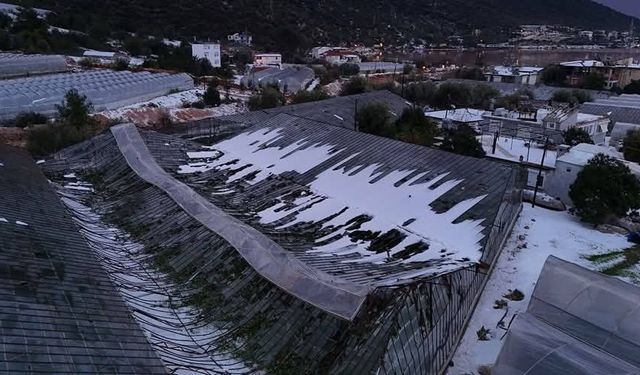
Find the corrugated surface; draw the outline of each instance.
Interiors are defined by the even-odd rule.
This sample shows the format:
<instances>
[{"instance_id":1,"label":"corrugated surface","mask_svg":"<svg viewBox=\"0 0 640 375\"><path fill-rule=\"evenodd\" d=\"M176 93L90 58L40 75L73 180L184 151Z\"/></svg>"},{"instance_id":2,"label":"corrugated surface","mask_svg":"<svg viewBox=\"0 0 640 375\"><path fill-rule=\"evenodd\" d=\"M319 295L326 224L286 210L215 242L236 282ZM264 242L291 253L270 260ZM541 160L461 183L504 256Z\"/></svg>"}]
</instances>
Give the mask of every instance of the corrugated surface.
<instances>
[{"instance_id":1,"label":"corrugated surface","mask_svg":"<svg viewBox=\"0 0 640 375\"><path fill-rule=\"evenodd\" d=\"M114 288L108 276L100 266L55 193L30 156L21 150L0 145L0 211L0 234L0 374L165 374L166 370Z\"/></svg>"}]
</instances>

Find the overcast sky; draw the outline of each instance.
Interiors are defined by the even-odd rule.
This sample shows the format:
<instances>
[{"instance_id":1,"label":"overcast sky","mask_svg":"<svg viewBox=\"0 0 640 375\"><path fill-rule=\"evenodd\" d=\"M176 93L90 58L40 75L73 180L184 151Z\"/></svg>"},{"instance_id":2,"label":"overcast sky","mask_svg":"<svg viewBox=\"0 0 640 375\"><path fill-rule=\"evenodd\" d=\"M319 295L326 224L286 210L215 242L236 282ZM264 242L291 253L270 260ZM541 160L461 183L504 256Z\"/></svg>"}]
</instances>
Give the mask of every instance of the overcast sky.
<instances>
[{"instance_id":1,"label":"overcast sky","mask_svg":"<svg viewBox=\"0 0 640 375\"><path fill-rule=\"evenodd\" d=\"M594 0L603 4L627 14L633 15L640 18L640 0Z\"/></svg>"}]
</instances>

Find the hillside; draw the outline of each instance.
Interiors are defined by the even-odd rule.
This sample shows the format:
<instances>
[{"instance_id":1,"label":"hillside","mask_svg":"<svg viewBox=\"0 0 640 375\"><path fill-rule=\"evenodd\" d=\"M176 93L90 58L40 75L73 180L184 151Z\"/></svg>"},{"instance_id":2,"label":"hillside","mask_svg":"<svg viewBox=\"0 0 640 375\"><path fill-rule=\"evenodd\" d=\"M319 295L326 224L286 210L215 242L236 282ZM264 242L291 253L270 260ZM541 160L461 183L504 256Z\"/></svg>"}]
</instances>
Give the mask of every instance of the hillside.
<instances>
[{"instance_id":1,"label":"hillside","mask_svg":"<svg viewBox=\"0 0 640 375\"><path fill-rule=\"evenodd\" d=\"M386 0L211 0L154 0L107 0L92 2L89 8L86 0L25 0L20 3L52 9L56 12L55 23L59 26L97 34L115 30L146 33L174 38L205 37L222 40L228 33L246 30L253 34L257 44L263 47L291 51L306 48L313 44L343 42L404 41L414 37L436 42L454 34L468 35L473 29L481 29L485 40L503 39L516 25L537 23L566 25L594 29L628 29L631 18L590 0L406 0L402 1Z\"/></svg>"}]
</instances>

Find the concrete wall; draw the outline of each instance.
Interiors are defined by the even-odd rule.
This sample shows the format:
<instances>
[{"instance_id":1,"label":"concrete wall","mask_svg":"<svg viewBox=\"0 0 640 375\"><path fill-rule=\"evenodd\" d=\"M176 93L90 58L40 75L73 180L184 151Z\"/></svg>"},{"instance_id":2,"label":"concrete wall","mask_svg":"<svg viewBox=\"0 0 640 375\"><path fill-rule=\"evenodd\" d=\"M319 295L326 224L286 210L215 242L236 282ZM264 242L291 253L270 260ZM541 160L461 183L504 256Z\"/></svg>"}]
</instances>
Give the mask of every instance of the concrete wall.
<instances>
[{"instance_id":1,"label":"concrete wall","mask_svg":"<svg viewBox=\"0 0 640 375\"><path fill-rule=\"evenodd\" d=\"M568 205L572 205L572 201L569 197L569 189L576 179L578 174L583 168L583 167L560 161L557 161L555 171L547 176L545 183L544 189L547 194L555 198L559 198L564 203Z\"/></svg>"}]
</instances>

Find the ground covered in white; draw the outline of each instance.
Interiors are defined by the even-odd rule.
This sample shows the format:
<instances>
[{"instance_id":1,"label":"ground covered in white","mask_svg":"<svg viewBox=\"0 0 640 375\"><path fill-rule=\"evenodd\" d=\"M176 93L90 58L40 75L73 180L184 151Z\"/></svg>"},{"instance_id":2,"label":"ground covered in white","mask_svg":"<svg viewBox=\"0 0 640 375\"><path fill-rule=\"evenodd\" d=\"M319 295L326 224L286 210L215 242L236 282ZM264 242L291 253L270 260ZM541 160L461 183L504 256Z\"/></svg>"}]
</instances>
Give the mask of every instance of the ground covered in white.
<instances>
[{"instance_id":1,"label":"ground covered in white","mask_svg":"<svg viewBox=\"0 0 640 375\"><path fill-rule=\"evenodd\" d=\"M479 136L484 150L489 157L516 162L520 162L520 157L525 163L539 165L543 159L544 148L533 141L526 141L521 139L505 137L499 137L496 146L496 152L493 154L493 148L494 136L489 134ZM547 150L544 160L544 165L548 167L555 167L557 152L552 150Z\"/></svg>"},{"instance_id":2,"label":"ground covered in white","mask_svg":"<svg viewBox=\"0 0 640 375\"><path fill-rule=\"evenodd\" d=\"M495 361L502 345L501 338L506 331L497 327L502 320L507 327L514 314L526 311L528 303L543 265L548 256L552 255L594 270L598 269L598 265L588 260L589 256L620 251L632 246L624 235L603 233L579 222L577 218L565 212L556 212L526 204L510 238L497 262L496 267L487 285L453 360L454 366L448 371L449 375L478 374L478 367L485 365L491 366ZM516 289L524 294L522 301L511 301L503 296ZM490 331L489 341L479 341L477 333L483 326ZM503 300L509 303L506 308L498 309L493 308L497 300Z\"/></svg>"}]
</instances>

